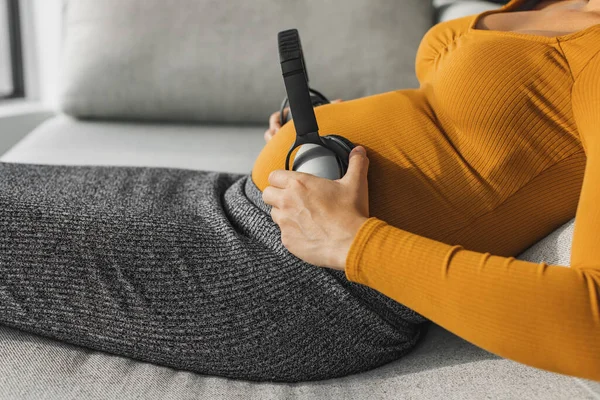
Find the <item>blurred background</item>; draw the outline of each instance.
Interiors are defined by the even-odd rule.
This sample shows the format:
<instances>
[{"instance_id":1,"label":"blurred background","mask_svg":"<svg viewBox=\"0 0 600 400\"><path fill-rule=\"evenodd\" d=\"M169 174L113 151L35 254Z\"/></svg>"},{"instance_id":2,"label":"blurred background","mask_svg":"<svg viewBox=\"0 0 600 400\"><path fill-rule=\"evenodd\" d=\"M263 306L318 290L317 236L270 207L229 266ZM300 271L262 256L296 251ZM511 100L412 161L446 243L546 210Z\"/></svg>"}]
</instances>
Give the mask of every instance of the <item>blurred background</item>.
<instances>
[{"instance_id":1,"label":"blurred background","mask_svg":"<svg viewBox=\"0 0 600 400\"><path fill-rule=\"evenodd\" d=\"M181 73L182 86L198 90L202 83L191 75L190 68L196 62L206 78L216 74L212 90L219 86L226 87L231 72L220 67L239 58L246 70L258 76L250 94L256 97L246 114L232 117L218 114L217 107L244 104L226 101L227 92L210 94L216 101L199 103L177 85L145 89L145 95L169 94L187 100L175 105L167 95L164 101L173 103L174 110L154 113L155 120L188 121L194 107L204 109L206 115L190 118L194 120L256 124L263 120L266 128L268 115L277 108L284 93L277 64L277 52L259 42L256 54L240 54L239 49L249 49L248 42L262 36L262 41L273 41L277 30L295 26L287 11L309 17L323 17L317 22L301 23L301 35L305 44L312 84L329 97L349 99L403 87L416 87L413 62L417 46L426 30L435 23L492 8L496 8L507 1L455 0L391 0L381 4L390 9L387 18L397 17L396 25L407 25L402 29L396 29L403 38L394 41L396 48L369 45L372 41L387 40L391 45L389 33L395 33L393 27L384 25L376 29L369 29L383 15L365 14L351 17L361 22L362 33L355 42L346 22L336 30L337 20L344 21L360 8L324 16L317 10L350 4L339 1L307 2L307 7L294 6L294 2L283 1L278 9L269 11L272 7L263 7L263 2L222 1L217 8L245 6L248 10L225 10L222 15L245 13L252 19L269 21L269 25L252 37L244 33L244 27L238 32L225 32L226 22L209 45L215 46L216 41L233 44L234 49L218 62L202 64L212 53L199 50L205 43L189 35L196 33L206 36L206 31L173 29L171 34L188 36L181 44L189 47L168 50L173 59L183 60L173 68L161 73L168 78L177 71ZM132 108L131 113L112 114L98 106L94 108L88 103L119 96L112 82L99 82L93 91L75 78L93 80L97 76L127 69L140 71L139 85L152 86L152 82L142 81L158 71L145 70L134 57L146 57L149 50L157 57L161 48L140 44L146 54L137 53L129 60L119 48L107 55L106 69L94 58L95 65L84 68L72 55L79 55L73 47L85 45L84 40L96 46L107 44L86 36L86 30L68 22L67 0L0 0L0 156L42 122L62 110L76 117L94 117L128 119L132 121L146 120L153 110L140 111L141 103L139 99L119 103L119 107ZM123 19L148 11L154 2L97 0L99 11L108 10L110 3L125 10ZM355 63L353 58L361 51L366 58L387 56L391 50L401 54L380 77L373 77L374 67L365 62ZM185 8L203 1L166 0L162 3L170 9ZM331 80L337 75L328 73L333 63L355 64L339 73L337 85ZM74 18L79 18L89 1L71 0ZM152 41L153 31L130 29L124 41L125 45L134 45L129 39L139 33L150 34L146 42ZM322 57L321 53L326 46L339 49L332 56ZM344 78L352 80L356 87L354 91L342 88ZM166 15L164 24L155 30L169 30L170 16ZM71 102L61 101L61 95L76 93ZM198 23L211 25L213 21L202 16ZM64 37L65 26L74 26L68 38ZM112 68L120 55L121 69ZM138 87L122 87L132 94ZM85 112L80 109L83 103L90 105ZM72 49L63 60L66 46ZM211 51L221 55L220 49L212 47ZM398 77L390 78L392 67ZM143 4L134 9L126 4ZM102 36L102 30L95 29L96 36ZM273 23L272 19L282 19L280 24ZM227 87L231 93L239 86ZM191 18L199 10L191 9ZM262 85L266 87L264 93L258 90ZM259 68L261 63L267 64L268 68ZM67 80L62 79L67 68ZM87 97L81 95L87 89Z\"/></svg>"},{"instance_id":2,"label":"blurred background","mask_svg":"<svg viewBox=\"0 0 600 400\"><path fill-rule=\"evenodd\" d=\"M51 110L57 109L58 93L58 86L61 34L62 0L0 0L0 155L4 152L42 121L51 115Z\"/></svg>"},{"instance_id":3,"label":"blurred background","mask_svg":"<svg viewBox=\"0 0 600 400\"><path fill-rule=\"evenodd\" d=\"M26 94L29 99L38 100L50 106L56 106L57 96L57 80L60 52L61 24L61 0L0 0L0 96L5 97L16 97ZM28 89L24 92L25 81Z\"/></svg>"}]
</instances>

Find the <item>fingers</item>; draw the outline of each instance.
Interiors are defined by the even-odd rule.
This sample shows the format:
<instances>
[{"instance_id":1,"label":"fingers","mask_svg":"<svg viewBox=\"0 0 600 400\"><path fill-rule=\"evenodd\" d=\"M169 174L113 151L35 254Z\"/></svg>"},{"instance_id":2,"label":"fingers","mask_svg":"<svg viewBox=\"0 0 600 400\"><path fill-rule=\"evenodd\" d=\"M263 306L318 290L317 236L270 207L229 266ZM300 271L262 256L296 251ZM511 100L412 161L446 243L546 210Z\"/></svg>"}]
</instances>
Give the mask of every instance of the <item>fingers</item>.
<instances>
[{"instance_id":1,"label":"fingers","mask_svg":"<svg viewBox=\"0 0 600 400\"><path fill-rule=\"evenodd\" d=\"M277 132L281 127L281 119L280 112L278 111L271 114L269 118L269 128L265 131L264 136L265 141L267 142L272 139L272 138ZM284 118L286 118L289 111L289 106L283 110Z\"/></svg>"},{"instance_id":2,"label":"fingers","mask_svg":"<svg viewBox=\"0 0 600 400\"><path fill-rule=\"evenodd\" d=\"M272 113L269 119L269 129L274 131L278 130L281 126L280 121L280 115L279 111Z\"/></svg>"},{"instance_id":3,"label":"fingers","mask_svg":"<svg viewBox=\"0 0 600 400\"><path fill-rule=\"evenodd\" d=\"M269 128L265 131L264 136L264 141L269 142L275 134L279 128L280 127L279 120L279 112L275 112L270 115L269 120Z\"/></svg>"},{"instance_id":4,"label":"fingers","mask_svg":"<svg viewBox=\"0 0 600 400\"><path fill-rule=\"evenodd\" d=\"M308 183L306 178L311 176L302 172L292 171L288 171L284 169L276 169L270 173L267 179L269 181L269 185L274 186L278 188L284 189L288 187L292 184L298 184L301 186L306 186Z\"/></svg>"},{"instance_id":5,"label":"fingers","mask_svg":"<svg viewBox=\"0 0 600 400\"><path fill-rule=\"evenodd\" d=\"M339 103L343 101L342 99L338 99L331 101L331 103Z\"/></svg>"},{"instance_id":6,"label":"fingers","mask_svg":"<svg viewBox=\"0 0 600 400\"><path fill-rule=\"evenodd\" d=\"M282 204L281 203L282 199L283 189L277 188L272 186L268 186L263 190L262 197L263 201L267 204L272 206L274 208L281 208Z\"/></svg>"},{"instance_id":7,"label":"fingers","mask_svg":"<svg viewBox=\"0 0 600 400\"><path fill-rule=\"evenodd\" d=\"M275 207L272 207L271 210L270 214L272 219L276 224L280 225L280 218L279 209Z\"/></svg>"},{"instance_id":8,"label":"fingers","mask_svg":"<svg viewBox=\"0 0 600 400\"><path fill-rule=\"evenodd\" d=\"M268 179L269 184L277 188L286 188L291 177L290 175L294 173L294 172L283 170L274 170L269 174Z\"/></svg>"},{"instance_id":9,"label":"fingers","mask_svg":"<svg viewBox=\"0 0 600 400\"><path fill-rule=\"evenodd\" d=\"M267 129L264 134L264 139L267 143L268 142L270 141L274 134L270 129Z\"/></svg>"},{"instance_id":10,"label":"fingers","mask_svg":"<svg viewBox=\"0 0 600 400\"><path fill-rule=\"evenodd\" d=\"M281 128L281 116L279 111L277 111L272 114L271 115L269 119L269 129L273 130L275 132ZM289 107L288 107L283 110L283 117L286 118L289 111Z\"/></svg>"},{"instance_id":11,"label":"fingers","mask_svg":"<svg viewBox=\"0 0 600 400\"><path fill-rule=\"evenodd\" d=\"M353 150L350 155L348 168L346 173L343 178L345 180L351 182L362 183L360 182L367 179L369 160L366 154L366 151L363 146L356 146ZM358 151L362 149L362 152Z\"/></svg>"}]
</instances>

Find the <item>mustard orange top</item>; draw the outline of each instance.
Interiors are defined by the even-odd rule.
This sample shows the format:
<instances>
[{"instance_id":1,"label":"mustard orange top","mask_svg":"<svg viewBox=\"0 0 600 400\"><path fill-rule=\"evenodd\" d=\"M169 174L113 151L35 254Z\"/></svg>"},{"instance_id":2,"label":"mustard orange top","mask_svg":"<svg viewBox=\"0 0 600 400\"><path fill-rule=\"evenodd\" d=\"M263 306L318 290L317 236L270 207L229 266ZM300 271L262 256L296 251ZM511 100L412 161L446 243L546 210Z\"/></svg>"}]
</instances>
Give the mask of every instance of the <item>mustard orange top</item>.
<instances>
[{"instance_id":1,"label":"mustard orange top","mask_svg":"<svg viewBox=\"0 0 600 400\"><path fill-rule=\"evenodd\" d=\"M346 278L364 284L407 306L464 339L488 351L537 368L600 381L600 24L574 33L556 37L474 29L478 18L488 13L516 11L523 0L512 0L501 8L436 24L424 35L416 56L416 74L420 84L418 89L402 89L316 108L321 135L339 134L366 148L370 163L368 176L371 217L362 225L353 242L346 261ZM513 258L576 215L570 267L518 260ZM262 191L268 184L268 173L284 167L285 156L295 137L293 124L286 124L262 150L253 168L252 179Z\"/></svg>"}]
</instances>

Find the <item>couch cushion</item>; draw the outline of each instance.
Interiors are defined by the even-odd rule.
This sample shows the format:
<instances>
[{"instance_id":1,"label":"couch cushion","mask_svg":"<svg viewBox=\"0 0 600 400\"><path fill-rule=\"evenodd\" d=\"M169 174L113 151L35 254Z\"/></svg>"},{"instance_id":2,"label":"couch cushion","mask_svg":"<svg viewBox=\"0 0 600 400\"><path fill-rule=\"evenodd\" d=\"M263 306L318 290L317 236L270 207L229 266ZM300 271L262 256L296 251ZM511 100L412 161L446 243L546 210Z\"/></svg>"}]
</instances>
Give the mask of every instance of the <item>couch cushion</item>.
<instances>
[{"instance_id":1,"label":"couch cushion","mask_svg":"<svg viewBox=\"0 0 600 400\"><path fill-rule=\"evenodd\" d=\"M0 158L2 161L46 164L105 165L130 165L170 167L243 173L250 173L255 160L265 143L263 136L266 126L241 126L127 123L80 121L64 115L60 115L45 122L18 143Z\"/></svg>"},{"instance_id":2,"label":"couch cushion","mask_svg":"<svg viewBox=\"0 0 600 400\"><path fill-rule=\"evenodd\" d=\"M344 0L322 1L273 0L234 1L204 0L77 0L66 2L61 108L68 114L79 117L222 122L263 122L280 104L285 94L277 48L277 32L289 28L299 29L306 56L311 84L330 98L350 99L401 88L417 87L414 64L416 52L421 39L433 22L433 8L428 0Z\"/></svg>"},{"instance_id":3,"label":"couch cushion","mask_svg":"<svg viewBox=\"0 0 600 400\"><path fill-rule=\"evenodd\" d=\"M433 323L424 341L401 359L367 372L329 380L288 384L283 383L255 382L203 375L182 371L81 348L0 326L0 397L14 400L57 399L63 400L74 399L224 399L385 399L412 398L419 399L462 400L488 398L557 399L595 399L592 392L572 378L536 369L495 356L467 342Z\"/></svg>"}]
</instances>

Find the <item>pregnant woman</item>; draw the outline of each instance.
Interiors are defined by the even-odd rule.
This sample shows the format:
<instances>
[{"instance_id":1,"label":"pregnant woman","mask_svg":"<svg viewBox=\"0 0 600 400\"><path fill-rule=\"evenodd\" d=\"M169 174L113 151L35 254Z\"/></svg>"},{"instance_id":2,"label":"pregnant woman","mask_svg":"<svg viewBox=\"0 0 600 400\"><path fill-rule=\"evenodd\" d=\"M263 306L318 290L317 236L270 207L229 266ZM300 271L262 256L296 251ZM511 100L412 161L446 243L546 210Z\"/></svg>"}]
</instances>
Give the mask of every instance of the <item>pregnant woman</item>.
<instances>
[{"instance_id":1,"label":"pregnant woman","mask_svg":"<svg viewBox=\"0 0 600 400\"><path fill-rule=\"evenodd\" d=\"M399 90L316 108L321 135L340 134L367 151L351 154L349 172L337 182L282 169L295 134L293 124L274 126L264 135L268 141L249 175L161 168L49 166L0 163L0 323L78 345L195 372L250 380L295 381L325 379L368 370L399 358L415 347L430 320L494 354L542 369L600 381L600 51L600 0L511 1L502 8L437 24L422 39L415 64L420 88ZM576 216L570 268L516 260L515 256L566 222Z\"/></svg>"}]
</instances>

